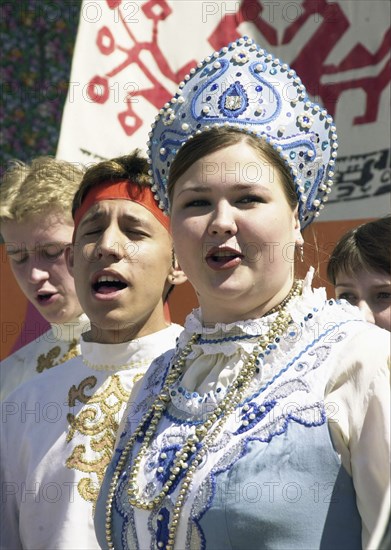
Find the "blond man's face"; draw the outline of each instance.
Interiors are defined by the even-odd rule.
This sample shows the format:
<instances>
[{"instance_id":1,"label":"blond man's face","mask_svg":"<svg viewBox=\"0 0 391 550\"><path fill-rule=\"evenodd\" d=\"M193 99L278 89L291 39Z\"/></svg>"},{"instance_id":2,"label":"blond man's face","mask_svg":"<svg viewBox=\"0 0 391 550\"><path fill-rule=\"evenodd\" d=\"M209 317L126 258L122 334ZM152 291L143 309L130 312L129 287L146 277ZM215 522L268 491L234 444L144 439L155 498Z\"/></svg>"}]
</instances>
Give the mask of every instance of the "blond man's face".
<instances>
[{"instance_id":1,"label":"blond man's face","mask_svg":"<svg viewBox=\"0 0 391 550\"><path fill-rule=\"evenodd\" d=\"M67 267L64 251L67 245L71 242L73 231L73 224L66 219L63 214L52 213L33 217L29 220L18 222L11 220L3 222L1 228L11 269L18 284L26 297L49 323L64 323L73 321L83 312L75 291L74 280Z\"/></svg>"}]
</instances>

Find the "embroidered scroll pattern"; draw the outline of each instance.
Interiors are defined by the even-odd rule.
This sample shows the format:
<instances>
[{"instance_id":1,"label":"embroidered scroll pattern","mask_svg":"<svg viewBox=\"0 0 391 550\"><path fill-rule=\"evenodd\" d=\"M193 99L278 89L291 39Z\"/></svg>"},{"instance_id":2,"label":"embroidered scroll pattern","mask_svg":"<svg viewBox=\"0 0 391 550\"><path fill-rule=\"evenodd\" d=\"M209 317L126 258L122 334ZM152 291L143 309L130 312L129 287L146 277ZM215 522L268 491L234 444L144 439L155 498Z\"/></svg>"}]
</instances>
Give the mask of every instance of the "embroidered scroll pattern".
<instances>
[{"instance_id":1,"label":"embroidered scroll pattern","mask_svg":"<svg viewBox=\"0 0 391 550\"><path fill-rule=\"evenodd\" d=\"M119 423L130 393L124 389L119 375L115 374L107 378L101 387L95 392L92 391L96 386L98 380L94 375L86 378L77 386L72 386L68 395L68 403L70 407L74 407L78 401L84 404L82 410L76 415L68 413L67 418L69 425L69 430L67 436L67 443L71 442L75 437L82 435L88 437L88 444L79 444L74 447L71 454L66 461L66 466L71 469L75 469L88 474L78 482L78 491L82 498L95 504L104 475L106 469L110 461L114 446ZM141 378L142 374L138 374L133 377L132 384ZM91 394L85 392L92 390Z\"/></svg>"},{"instance_id":2,"label":"embroidered scroll pattern","mask_svg":"<svg viewBox=\"0 0 391 550\"><path fill-rule=\"evenodd\" d=\"M42 354L38 356L36 370L38 373L42 373L45 369L49 369L54 367L71 359L79 355L79 352L76 339L73 339L69 344L68 350L61 357L61 347L58 345L53 348L46 354Z\"/></svg>"}]
</instances>

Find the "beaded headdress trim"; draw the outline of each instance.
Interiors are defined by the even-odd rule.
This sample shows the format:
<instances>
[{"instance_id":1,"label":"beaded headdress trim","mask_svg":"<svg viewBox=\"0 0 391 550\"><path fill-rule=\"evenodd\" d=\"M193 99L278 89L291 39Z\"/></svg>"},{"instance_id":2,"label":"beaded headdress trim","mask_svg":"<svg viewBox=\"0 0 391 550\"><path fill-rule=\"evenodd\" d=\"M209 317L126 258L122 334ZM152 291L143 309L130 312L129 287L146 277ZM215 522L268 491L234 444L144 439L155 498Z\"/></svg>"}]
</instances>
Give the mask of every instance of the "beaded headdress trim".
<instances>
[{"instance_id":1,"label":"beaded headdress trim","mask_svg":"<svg viewBox=\"0 0 391 550\"><path fill-rule=\"evenodd\" d=\"M312 222L323 207L331 190L338 145L335 125L325 109L310 100L300 79L289 66L262 49L251 38L243 37L205 58L184 79L175 95L160 111L152 125L148 147L152 188L162 210L168 213L169 205L167 194L167 184L170 167L179 149L193 137L215 127L229 126L259 137L269 143L285 161L292 175L299 202L299 215L302 229Z\"/></svg>"}]
</instances>

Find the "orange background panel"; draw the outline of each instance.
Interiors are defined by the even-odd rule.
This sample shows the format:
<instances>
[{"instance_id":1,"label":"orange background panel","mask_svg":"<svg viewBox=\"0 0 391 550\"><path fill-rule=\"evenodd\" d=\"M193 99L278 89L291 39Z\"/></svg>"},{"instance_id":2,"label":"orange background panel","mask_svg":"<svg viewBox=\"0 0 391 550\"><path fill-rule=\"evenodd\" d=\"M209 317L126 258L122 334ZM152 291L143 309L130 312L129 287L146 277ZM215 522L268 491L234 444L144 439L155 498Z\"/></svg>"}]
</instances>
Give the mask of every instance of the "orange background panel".
<instances>
[{"instance_id":1,"label":"orange background panel","mask_svg":"<svg viewBox=\"0 0 391 550\"><path fill-rule=\"evenodd\" d=\"M1 353L0 358L4 358L9 354L18 338L22 328L24 319L26 315L28 303L16 282L11 271L7 258L4 243L0 247L0 294L1 298L0 307L1 343Z\"/></svg>"},{"instance_id":2,"label":"orange background panel","mask_svg":"<svg viewBox=\"0 0 391 550\"><path fill-rule=\"evenodd\" d=\"M43 333L47 328L47 324L33 307L29 305L14 279L7 260L4 245L0 245L1 261L0 265L1 329L1 340L0 359L5 358L15 347L24 344ZM318 222L308 228L303 234L306 243L304 247L304 263L296 262L297 277L303 277L311 264L315 267L317 274L313 286L326 286L329 295L333 297L333 290L326 280L326 269L329 255L342 234L351 228L364 223L370 219L324 222ZM172 320L182 325L187 314L192 308L197 307L197 299L194 291L189 283L185 284L175 288L169 299Z\"/></svg>"}]
</instances>

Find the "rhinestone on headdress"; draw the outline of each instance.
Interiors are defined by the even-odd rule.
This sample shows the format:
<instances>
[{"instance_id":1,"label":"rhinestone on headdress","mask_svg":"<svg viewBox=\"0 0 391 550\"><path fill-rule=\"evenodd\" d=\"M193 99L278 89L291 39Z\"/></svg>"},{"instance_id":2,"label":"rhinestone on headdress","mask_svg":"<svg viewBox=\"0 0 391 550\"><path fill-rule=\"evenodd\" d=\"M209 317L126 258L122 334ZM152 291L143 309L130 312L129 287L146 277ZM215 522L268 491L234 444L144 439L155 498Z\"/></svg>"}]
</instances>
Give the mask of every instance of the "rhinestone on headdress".
<instances>
[{"instance_id":1,"label":"rhinestone on headdress","mask_svg":"<svg viewBox=\"0 0 391 550\"><path fill-rule=\"evenodd\" d=\"M318 216L328 198L331 188L338 145L335 125L325 109L310 100L300 79L289 66L262 49L249 38L244 37L201 61L180 84L178 92L160 111L153 124L148 145L151 168L152 186L160 207L168 214L167 184L170 167L179 149L192 137L217 126L229 126L260 137L271 144L288 165L294 181L299 201L299 215L302 229Z\"/></svg>"}]
</instances>

